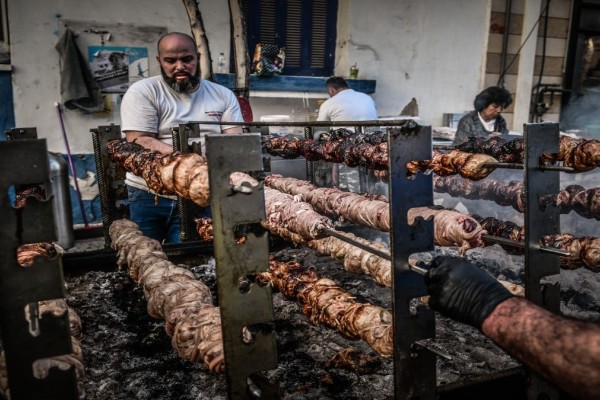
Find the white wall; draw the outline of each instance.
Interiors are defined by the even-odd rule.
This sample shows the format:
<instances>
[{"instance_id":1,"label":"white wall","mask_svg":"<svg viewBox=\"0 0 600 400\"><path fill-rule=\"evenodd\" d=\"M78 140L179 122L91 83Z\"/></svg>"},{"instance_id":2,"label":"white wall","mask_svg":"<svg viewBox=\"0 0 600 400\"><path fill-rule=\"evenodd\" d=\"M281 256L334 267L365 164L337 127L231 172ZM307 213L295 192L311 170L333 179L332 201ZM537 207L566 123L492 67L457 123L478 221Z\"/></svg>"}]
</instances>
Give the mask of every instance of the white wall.
<instances>
[{"instance_id":1,"label":"white wall","mask_svg":"<svg viewBox=\"0 0 600 400\"><path fill-rule=\"evenodd\" d=\"M350 65L356 62L360 68L360 76L369 79L377 79L377 91L374 96L380 115L397 115L413 96L417 99L420 117L428 124L441 125L443 113L460 112L472 109L472 101L477 92L482 88L489 19L489 1L467 0L446 0L396 1L390 0L383 6L379 6L380 2L351 1L349 38L347 43L348 57L346 65L340 65L339 74L346 74Z\"/></svg>"},{"instance_id":2,"label":"white wall","mask_svg":"<svg viewBox=\"0 0 600 400\"><path fill-rule=\"evenodd\" d=\"M16 127L37 127L39 137L47 138L49 151L66 152L54 103L60 100L60 81L59 56L54 47L62 34L62 21L89 21L90 28L112 27L119 24L165 27L169 31L190 32L189 20L181 0L105 0L101 2L82 0L41 1L37 0L8 0L11 47L11 62L13 66L13 87ZM119 124L118 106L114 106L112 114L99 116L86 114L76 110L64 110L64 121L71 151L75 153L89 153L93 151L89 130L100 125ZM220 51L229 52L229 14L227 1L202 2L202 11L205 27L209 33L209 42L215 61ZM132 31L129 35L113 35L107 46L143 46L148 48L150 75L157 75L159 71L155 58L156 36L148 37ZM100 36L75 30L79 47L87 58L87 45L100 46Z\"/></svg>"},{"instance_id":3,"label":"white wall","mask_svg":"<svg viewBox=\"0 0 600 400\"><path fill-rule=\"evenodd\" d=\"M396 116L413 96L417 99L421 118L428 124L441 125L443 113L469 111L474 96L482 88L489 19L490 1L472 0L383 0L367 2L362 0L340 0L340 8L335 74L347 76L350 65L356 62L360 70L359 78L378 80L374 96L381 116ZM36 126L40 137L48 138L49 151L66 152L53 103L60 100L59 88L60 82L58 54L54 48L61 32L61 20L90 21L90 27L105 24L134 24L138 26L164 27L169 31L190 31L187 14L180 0L106 0L101 3L77 0L47 1L25 0L9 0L9 16L12 47L13 81L16 125L23 127ZM112 123L119 124L118 106L111 115L97 116L70 110L65 111L65 125L72 153L92 153L90 129ZM200 2L213 60L222 51L229 55L229 18L227 1ZM255 119L266 114L291 114L293 109L304 109L302 98L277 99L269 98L251 98ZM132 35L120 38L113 36L110 46L134 45L150 39ZM158 74L153 44L147 44L150 54L151 74ZM82 33L78 41L97 41L91 45L99 45L99 37ZM316 108L316 100L310 99L309 108Z\"/></svg>"}]
</instances>

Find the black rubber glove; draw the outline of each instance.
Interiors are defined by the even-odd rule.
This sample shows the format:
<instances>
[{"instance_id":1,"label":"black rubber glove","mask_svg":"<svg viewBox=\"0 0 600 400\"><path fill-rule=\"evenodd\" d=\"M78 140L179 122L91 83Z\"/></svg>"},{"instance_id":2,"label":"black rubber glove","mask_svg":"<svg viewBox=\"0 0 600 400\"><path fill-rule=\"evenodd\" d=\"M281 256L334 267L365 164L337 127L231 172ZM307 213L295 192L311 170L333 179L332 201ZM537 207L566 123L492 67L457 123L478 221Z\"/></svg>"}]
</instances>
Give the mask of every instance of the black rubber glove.
<instances>
[{"instance_id":1,"label":"black rubber glove","mask_svg":"<svg viewBox=\"0 0 600 400\"><path fill-rule=\"evenodd\" d=\"M499 304L513 295L492 276L475 265L459 257L447 256L439 256L433 259L431 270L426 273L425 281L430 298L429 303L430 307L444 315L461 322L469 324L481 330L482 323L495 308Z\"/></svg>"}]
</instances>

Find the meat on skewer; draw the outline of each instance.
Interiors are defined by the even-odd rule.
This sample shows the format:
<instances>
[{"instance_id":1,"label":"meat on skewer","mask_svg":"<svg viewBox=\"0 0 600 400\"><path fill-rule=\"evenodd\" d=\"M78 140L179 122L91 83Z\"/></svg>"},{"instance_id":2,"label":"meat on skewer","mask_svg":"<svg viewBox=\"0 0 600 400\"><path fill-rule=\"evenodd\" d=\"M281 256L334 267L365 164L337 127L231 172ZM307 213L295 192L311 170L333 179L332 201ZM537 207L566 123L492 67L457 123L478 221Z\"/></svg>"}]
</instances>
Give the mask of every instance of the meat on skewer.
<instances>
[{"instance_id":1,"label":"meat on skewer","mask_svg":"<svg viewBox=\"0 0 600 400\"><path fill-rule=\"evenodd\" d=\"M547 235L542 238L541 244L548 247L564 250L570 253L570 257L561 257L561 266L566 269L575 269L583 266L592 271L596 272L600 272L600 238L587 236L581 237L575 237L570 234L559 234L557 235Z\"/></svg>"},{"instance_id":2,"label":"meat on skewer","mask_svg":"<svg viewBox=\"0 0 600 400\"><path fill-rule=\"evenodd\" d=\"M309 203L298 201L291 195L268 187L264 187L265 206L265 210L269 220L269 224L282 227L309 239L315 239L325 236L324 228L333 229L333 224L329 219L317 213ZM230 181L232 185L239 186L243 184L247 184L255 188L258 186L258 181L245 173L235 172L230 175Z\"/></svg>"},{"instance_id":3,"label":"meat on skewer","mask_svg":"<svg viewBox=\"0 0 600 400\"><path fill-rule=\"evenodd\" d=\"M203 360L206 366L213 372L224 372L224 360L220 314L219 308L212 305L212 297L208 287L196 279L192 272L184 268L178 267L168 261L158 241L143 236L134 222L127 220L117 220L112 223L109 229L113 249L117 250L118 265L128 265L130 276L143 288L148 304L148 312L152 317L165 319L167 333L172 336L172 345L183 359L193 362Z\"/></svg>"},{"instance_id":4,"label":"meat on skewer","mask_svg":"<svg viewBox=\"0 0 600 400\"><path fill-rule=\"evenodd\" d=\"M56 257L60 254L63 254L64 250L57 244L46 242L41 242L37 243L33 243L21 245L17 248L17 260L20 265L24 267L30 267L33 263L35 257L42 256L51 259Z\"/></svg>"},{"instance_id":5,"label":"meat on skewer","mask_svg":"<svg viewBox=\"0 0 600 400\"><path fill-rule=\"evenodd\" d=\"M44 189L39 185L27 185L22 187L17 188L15 192L15 208L21 208L25 206L28 197L32 197L40 201L46 200L46 194Z\"/></svg>"},{"instance_id":6,"label":"meat on skewer","mask_svg":"<svg viewBox=\"0 0 600 400\"><path fill-rule=\"evenodd\" d=\"M122 166L125 170L143 178L153 192L160 195L175 195L189 199L202 207L207 207L209 203L209 188L207 163L203 157L195 153L188 153L174 152L165 154L147 149L137 143L120 140L108 141L108 151L111 158L114 162Z\"/></svg>"},{"instance_id":7,"label":"meat on skewer","mask_svg":"<svg viewBox=\"0 0 600 400\"><path fill-rule=\"evenodd\" d=\"M565 214L574 211L579 215L586 218L593 218L600 221L600 187L590 189L586 189L579 185L570 185L556 194L551 194L540 197L540 205L543 207L552 206L559 207L560 213Z\"/></svg>"},{"instance_id":8,"label":"meat on skewer","mask_svg":"<svg viewBox=\"0 0 600 400\"><path fill-rule=\"evenodd\" d=\"M278 137L274 138L269 138L265 143L264 148L269 154L279 156L283 158L296 158L302 156L311 161L321 160L338 163L343 163L351 167L363 166L369 169L380 170L387 169L388 163L388 145L387 141L375 144L370 143L364 140L359 141L353 135L349 135L333 140L329 140L322 142L317 142L311 139L290 139Z\"/></svg>"},{"instance_id":9,"label":"meat on skewer","mask_svg":"<svg viewBox=\"0 0 600 400\"><path fill-rule=\"evenodd\" d=\"M522 181L516 181L504 182L492 179L476 182L457 176L433 176L433 182L434 192L447 193L452 196L470 199L490 200L500 205L505 206L509 205L519 212L525 212L524 185Z\"/></svg>"},{"instance_id":10,"label":"meat on skewer","mask_svg":"<svg viewBox=\"0 0 600 400\"><path fill-rule=\"evenodd\" d=\"M561 267L567 269L574 269L582 267L595 272L600 272L600 238L588 236L580 237L565 233L566 234L555 234L545 235L540 241L540 245L563 250L570 253L569 257L561 256ZM504 221L491 217L484 218L475 214L471 216L478 221L481 225L491 235L505 238L520 242L524 240L525 236L525 228L510 221ZM502 245L504 249L513 254L521 254L522 250L513 247Z\"/></svg>"},{"instance_id":11,"label":"meat on skewer","mask_svg":"<svg viewBox=\"0 0 600 400\"><path fill-rule=\"evenodd\" d=\"M562 162L565 167L571 167L577 172L581 172L588 171L600 166L600 140L594 140L576 139L562 135L559 142L559 153L548 153L540 155L540 164Z\"/></svg>"},{"instance_id":12,"label":"meat on skewer","mask_svg":"<svg viewBox=\"0 0 600 400\"><path fill-rule=\"evenodd\" d=\"M339 217L349 221L367 226L384 232L390 230L389 203L379 200L371 200L368 196L364 196L356 193L348 192L333 188L320 188L306 181L293 178L285 177L275 174L265 177L265 185L269 187L294 196L298 196L301 201L308 203L314 207L314 209L322 213Z\"/></svg>"},{"instance_id":13,"label":"meat on skewer","mask_svg":"<svg viewBox=\"0 0 600 400\"><path fill-rule=\"evenodd\" d=\"M469 248L485 246L481 237L488 232L473 218L469 216L453 210L447 210L442 208L432 207L419 207L409 209L408 214L408 224L414 225L418 217L427 220L433 217L434 223L434 241L437 246L460 246L459 253L464 254Z\"/></svg>"},{"instance_id":14,"label":"meat on skewer","mask_svg":"<svg viewBox=\"0 0 600 400\"><path fill-rule=\"evenodd\" d=\"M525 212L524 183L521 181L504 182L492 179L479 182L475 182L456 176L433 176L433 182L434 192L447 193L452 196L470 199L490 200L500 205L505 206L511 205L516 211ZM566 214L573 211L585 218L592 218L600 220L600 188L586 189L579 185L570 185L556 194L549 194L541 197L539 201L540 206L544 208L550 206L559 207L561 213Z\"/></svg>"},{"instance_id":15,"label":"meat on skewer","mask_svg":"<svg viewBox=\"0 0 600 400\"><path fill-rule=\"evenodd\" d=\"M561 135L559 141L559 153L543 154L540 158L540 163L544 164L546 163L561 162L565 166L574 168L577 172L587 171L600 166L600 140L595 140L575 139L565 135ZM471 138L466 142L457 146L455 149L471 153L480 153L487 154L495 158L500 162L506 162L523 163L524 153L524 138L518 138L509 140L496 137L492 138Z\"/></svg>"},{"instance_id":16,"label":"meat on skewer","mask_svg":"<svg viewBox=\"0 0 600 400\"><path fill-rule=\"evenodd\" d=\"M362 224L383 231L390 231L389 203L381 200L372 200L362 195L331 188L319 188L305 181L273 174L265 178L266 185L299 197L303 201L308 202L321 212L340 216L350 221ZM440 246L460 246L463 254L468 248L482 246L481 237L485 232L481 232L481 227L471 218L457 212L445 211L432 209L423 213L428 215L423 218L435 217L435 226L437 230L435 237L435 243ZM412 215L417 216L418 211L412 210ZM436 214L440 215L439 221Z\"/></svg>"},{"instance_id":17,"label":"meat on skewer","mask_svg":"<svg viewBox=\"0 0 600 400\"><path fill-rule=\"evenodd\" d=\"M420 171L431 171L437 175L444 176L459 174L465 178L473 180L480 180L486 177L495 170L498 161L494 158L488 155L480 153L473 154L457 150L453 150L448 153L442 153L438 151L433 151L433 158L430 160L417 160L409 161L405 166L410 176Z\"/></svg>"},{"instance_id":18,"label":"meat on skewer","mask_svg":"<svg viewBox=\"0 0 600 400\"><path fill-rule=\"evenodd\" d=\"M384 357L391 357L393 353L393 347L392 314L387 310L371 304L357 302L354 296L343 290L332 280L319 277L314 269L305 269L296 261L284 263L271 259L269 272L260 273L257 277L258 283L269 284L280 291L286 298L298 300L302 307L302 311L313 324L321 323L331 328L336 329L346 337L353 340L361 339L368 343L371 348Z\"/></svg>"},{"instance_id":19,"label":"meat on skewer","mask_svg":"<svg viewBox=\"0 0 600 400\"><path fill-rule=\"evenodd\" d=\"M303 139L290 139L278 137L270 138L264 141L263 146L267 153L285 158L294 158L303 156L310 161L323 160L338 163L343 163L351 167L361 166L374 170L387 170L388 162L388 152L387 133L379 131L373 132L353 132L343 128L332 130L328 135L321 135L321 140ZM420 126L411 120L407 120L399 129L405 132L413 132ZM328 138L323 141L323 136Z\"/></svg>"},{"instance_id":20,"label":"meat on skewer","mask_svg":"<svg viewBox=\"0 0 600 400\"><path fill-rule=\"evenodd\" d=\"M489 155L501 162L522 163L524 154L524 142L523 138L518 138L510 140L499 137L486 138L480 137L472 137L467 141L455 147L458 150L470 153L481 153Z\"/></svg>"}]
</instances>

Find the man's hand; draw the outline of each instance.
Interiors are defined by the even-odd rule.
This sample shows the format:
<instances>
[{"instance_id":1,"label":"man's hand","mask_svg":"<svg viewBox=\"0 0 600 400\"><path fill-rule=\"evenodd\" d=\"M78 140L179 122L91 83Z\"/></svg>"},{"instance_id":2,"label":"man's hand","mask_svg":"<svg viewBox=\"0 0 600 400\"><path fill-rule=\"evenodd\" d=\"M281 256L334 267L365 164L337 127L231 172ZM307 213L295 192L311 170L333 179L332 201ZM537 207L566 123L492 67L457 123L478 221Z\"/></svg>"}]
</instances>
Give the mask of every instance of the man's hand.
<instances>
[{"instance_id":1,"label":"man's hand","mask_svg":"<svg viewBox=\"0 0 600 400\"><path fill-rule=\"evenodd\" d=\"M492 276L471 263L459 257L439 256L433 259L431 270L425 275L425 281L430 298L429 303L430 307L444 315L461 322L469 324L480 330L483 322L499 303L513 296L509 291L505 288Z\"/></svg>"}]
</instances>

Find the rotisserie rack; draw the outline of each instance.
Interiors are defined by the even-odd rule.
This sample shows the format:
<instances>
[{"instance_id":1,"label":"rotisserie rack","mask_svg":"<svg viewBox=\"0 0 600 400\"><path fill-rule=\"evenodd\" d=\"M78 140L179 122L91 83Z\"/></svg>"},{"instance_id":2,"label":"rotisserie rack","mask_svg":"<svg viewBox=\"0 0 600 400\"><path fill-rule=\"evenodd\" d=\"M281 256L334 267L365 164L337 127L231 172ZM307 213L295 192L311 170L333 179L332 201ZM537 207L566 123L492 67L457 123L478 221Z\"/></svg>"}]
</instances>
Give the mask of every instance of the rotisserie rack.
<instances>
[{"instance_id":1,"label":"rotisserie rack","mask_svg":"<svg viewBox=\"0 0 600 400\"><path fill-rule=\"evenodd\" d=\"M261 137L257 134L208 136L206 140L206 158L195 153L201 150L198 146L187 147L188 139L200 135L199 123L191 122L173 129L174 154L161 156L122 141L118 125L102 126L92 130L103 217L105 249L95 254L111 261L117 249L119 261L145 292L150 315L163 319L176 351L189 361L203 360L211 371L224 373L229 398L277 398L282 394L277 381L266 379L263 372L277 367L271 288L298 302L309 319L339 331L345 337L364 340L380 356L394 359L394 398L464 398L484 394L489 387L499 391L508 383L524 389L523 397L558 399L559 391L540 378L519 368L482 378L477 382L439 386L436 382L436 357L447 358L446 352L435 343L436 316L428 307L420 260L415 263L414 254L432 252L436 246L457 247L462 255L472 248L499 244L510 254L524 254L524 287L502 282L513 291L553 311L559 313L560 285L545 280L559 274L561 268L599 271L600 238L560 232L560 215L573 210L582 217L598 219L600 192L574 184L560 191L560 172L587 172L598 166L599 150L591 144L560 139L557 124L527 124L522 138L509 142L471 142L454 149L433 149L431 129L407 120L357 123L354 132L336 128L336 123L289 123L304 128L304 138ZM138 173L157 193L178 194L183 244L159 246L128 223L122 182L125 170ZM302 268L299 263L268 260L269 248L282 245L277 239L268 239L268 233L343 261L345 270L370 275L379 286L391 287L392 310L359 301L327 277ZM365 192L381 177L388 179L389 196L356 193L315 184L315 169L320 161L359 168L359 191ZM485 215L469 215L434 205L434 192L478 200L490 200L524 214L523 225ZM192 255L200 249L213 253L217 261L218 308L212 305L211 297L189 271L168 261L173 256ZM306 159L307 180L260 172L269 155ZM347 231L356 225L389 235L389 247ZM499 169L523 170L523 181L506 181L487 177ZM213 220L198 221L193 218L195 207L212 204ZM331 128L325 138L314 138L316 129ZM194 178L178 174L179 165L184 165ZM83 255L69 254L64 261L82 260ZM246 130L269 123L246 123ZM213 234L213 246L201 241Z\"/></svg>"}]
</instances>

